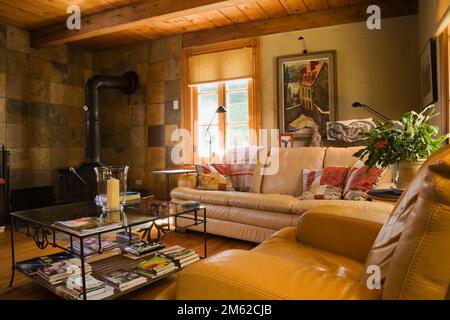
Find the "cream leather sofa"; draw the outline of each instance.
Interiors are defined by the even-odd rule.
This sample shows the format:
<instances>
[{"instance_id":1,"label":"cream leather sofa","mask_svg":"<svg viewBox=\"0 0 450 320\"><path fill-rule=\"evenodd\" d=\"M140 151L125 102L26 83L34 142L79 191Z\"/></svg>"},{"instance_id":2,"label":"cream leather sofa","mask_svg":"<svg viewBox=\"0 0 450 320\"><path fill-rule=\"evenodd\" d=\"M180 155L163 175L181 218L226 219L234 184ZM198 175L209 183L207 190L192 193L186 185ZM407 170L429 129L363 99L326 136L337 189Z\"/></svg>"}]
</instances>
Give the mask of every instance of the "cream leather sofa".
<instances>
[{"instance_id":1,"label":"cream leather sofa","mask_svg":"<svg viewBox=\"0 0 450 320\"><path fill-rule=\"evenodd\" d=\"M299 200L298 196L302 195L302 169L320 169L325 166L351 166L358 160L352 156L360 147L344 148L317 148L305 147L303 148L277 148L270 151L268 155L263 155L264 160L256 166L253 181L252 191L247 193L239 192L210 191L196 190L196 176L185 176L180 178L178 188L173 189L171 193L172 201L179 202L190 200L199 201L207 207L207 229L208 233L257 243L261 243L277 231L286 227L292 227L296 226L300 216L308 210L320 206L337 206L368 210L374 210L388 213L392 211L393 206L387 203L362 201L326 200ZM278 152L279 163L276 174L267 175L277 165L273 155ZM178 226L189 225L192 221L179 219ZM383 182L390 181L390 173L385 173L382 178ZM202 226L191 229L201 231Z\"/></svg>"}]
</instances>

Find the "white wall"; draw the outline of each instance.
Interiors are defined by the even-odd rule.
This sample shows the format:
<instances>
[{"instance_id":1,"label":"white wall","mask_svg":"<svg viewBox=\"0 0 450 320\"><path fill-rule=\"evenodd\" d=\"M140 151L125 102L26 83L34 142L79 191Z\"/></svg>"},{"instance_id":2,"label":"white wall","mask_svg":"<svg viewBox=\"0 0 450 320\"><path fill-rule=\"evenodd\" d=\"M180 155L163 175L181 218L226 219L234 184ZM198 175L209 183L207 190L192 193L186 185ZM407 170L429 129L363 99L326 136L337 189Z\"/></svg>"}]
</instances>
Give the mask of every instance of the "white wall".
<instances>
[{"instance_id":1,"label":"white wall","mask_svg":"<svg viewBox=\"0 0 450 320\"><path fill-rule=\"evenodd\" d=\"M419 105L419 62L418 39L418 16L413 16L402 17L382 20L382 30L368 30L364 22L270 35L261 37L262 99L262 106L263 128L277 128L277 74L276 57L301 53L302 49L297 37L302 36L306 39L309 52L332 50L337 50L338 119L341 120L371 117L363 110L356 110L350 107L353 101L360 101L365 103L390 117L398 117L408 110L417 109Z\"/></svg>"}]
</instances>

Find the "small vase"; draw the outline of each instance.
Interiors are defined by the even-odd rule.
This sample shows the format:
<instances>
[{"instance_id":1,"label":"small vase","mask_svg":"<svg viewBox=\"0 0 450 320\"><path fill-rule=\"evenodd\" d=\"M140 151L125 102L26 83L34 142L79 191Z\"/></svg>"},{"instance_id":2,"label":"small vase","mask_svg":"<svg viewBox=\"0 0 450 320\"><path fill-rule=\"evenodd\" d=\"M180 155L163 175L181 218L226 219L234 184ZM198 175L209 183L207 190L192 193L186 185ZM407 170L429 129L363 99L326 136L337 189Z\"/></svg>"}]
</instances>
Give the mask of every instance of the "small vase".
<instances>
[{"instance_id":1,"label":"small vase","mask_svg":"<svg viewBox=\"0 0 450 320\"><path fill-rule=\"evenodd\" d=\"M405 190L407 188L414 178L422 165L427 159L420 159L415 162L408 160L403 160L398 163L395 168L396 185L397 189Z\"/></svg>"}]
</instances>

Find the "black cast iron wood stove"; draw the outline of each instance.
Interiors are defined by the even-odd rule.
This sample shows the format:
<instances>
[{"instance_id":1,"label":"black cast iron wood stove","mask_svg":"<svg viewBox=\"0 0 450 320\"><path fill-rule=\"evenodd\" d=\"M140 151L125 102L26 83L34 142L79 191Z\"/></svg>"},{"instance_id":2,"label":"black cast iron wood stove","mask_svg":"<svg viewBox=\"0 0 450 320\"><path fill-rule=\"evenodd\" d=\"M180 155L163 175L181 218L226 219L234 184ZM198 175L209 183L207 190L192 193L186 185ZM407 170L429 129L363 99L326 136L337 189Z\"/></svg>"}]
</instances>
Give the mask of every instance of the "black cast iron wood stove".
<instances>
[{"instance_id":1,"label":"black cast iron wood stove","mask_svg":"<svg viewBox=\"0 0 450 320\"><path fill-rule=\"evenodd\" d=\"M137 73L130 71L121 76L101 76L97 75L90 78L87 82L85 88L85 97L86 105L84 106L86 126L85 127L85 161L78 168L62 168L58 170L57 191L57 198L59 203L67 203L93 200L97 192L96 179L94 169L96 167L104 165L100 158L101 141L100 136L99 107L99 94L101 89L119 89L125 94L129 95L135 92L139 85L139 79Z\"/></svg>"}]
</instances>

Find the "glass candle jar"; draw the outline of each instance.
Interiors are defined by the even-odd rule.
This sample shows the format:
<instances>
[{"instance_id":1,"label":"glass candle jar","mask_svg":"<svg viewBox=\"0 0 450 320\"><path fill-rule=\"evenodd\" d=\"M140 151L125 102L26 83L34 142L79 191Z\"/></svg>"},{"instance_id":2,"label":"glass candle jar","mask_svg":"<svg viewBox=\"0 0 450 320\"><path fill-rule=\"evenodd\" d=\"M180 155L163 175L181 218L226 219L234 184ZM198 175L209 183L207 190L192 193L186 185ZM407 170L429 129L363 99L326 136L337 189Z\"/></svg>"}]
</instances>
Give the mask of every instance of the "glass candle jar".
<instances>
[{"instance_id":1,"label":"glass candle jar","mask_svg":"<svg viewBox=\"0 0 450 320\"><path fill-rule=\"evenodd\" d=\"M126 202L127 182L128 166L108 166L104 167L98 167L94 168L96 175L98 195L98 200L104 212L108 212L122 210Z\"/></svg>"}]
</instances>

